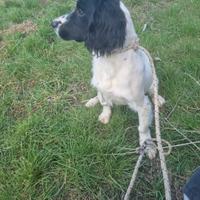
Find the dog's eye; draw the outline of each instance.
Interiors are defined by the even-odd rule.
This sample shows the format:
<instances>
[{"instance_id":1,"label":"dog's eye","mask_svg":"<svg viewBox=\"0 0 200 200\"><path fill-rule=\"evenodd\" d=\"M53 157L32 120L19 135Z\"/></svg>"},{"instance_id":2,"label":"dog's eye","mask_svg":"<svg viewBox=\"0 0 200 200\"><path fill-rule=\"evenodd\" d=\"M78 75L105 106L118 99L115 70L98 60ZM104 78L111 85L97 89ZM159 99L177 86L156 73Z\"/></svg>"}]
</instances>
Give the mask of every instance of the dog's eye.
<instances>
[{"instance_id":1,"label":"dog's eye","mask_svg":"<svg viewBox=\"0 0 200 200\"><path fill-rule=\"evenodd\" d=\"M86 14L82 11L84 10L78 9L76 11L78 16L82 17L83 16Z\"/></svg>"}]
</instances>

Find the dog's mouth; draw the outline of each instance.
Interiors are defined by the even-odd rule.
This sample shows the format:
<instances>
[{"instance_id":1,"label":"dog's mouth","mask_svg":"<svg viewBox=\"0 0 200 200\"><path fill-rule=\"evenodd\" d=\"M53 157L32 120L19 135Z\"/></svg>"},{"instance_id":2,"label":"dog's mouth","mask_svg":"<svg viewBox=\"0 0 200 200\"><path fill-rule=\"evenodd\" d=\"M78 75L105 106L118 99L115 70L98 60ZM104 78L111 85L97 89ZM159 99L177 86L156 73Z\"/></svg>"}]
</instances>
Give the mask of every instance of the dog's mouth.
<instances>
[{"instance_id":1,"label":"dog's mouth","mask_svg":"<svg viewBox=\"0 0 200 200\"><path fill-rule=\"evenodd\" d=\"M68 15L64 15L62 16L61 16L53 20L51 24L52 28L56 30L57 28L58 30L60 26L68 21Z\"/></svg>"},{"instance_id":2,"label":"dog's mouth","mask_svg":"<svg viewBox=\"0 0 200 200\"><path fill-rule=\"evenodd\" d=\"M51 24L51 26L54 30L57 36L59 37L59 29L62 24L60 21L56 21L54 20Z\"/></svg>"},{"instance_id":3,"label":"dog's mouth","mask_svg":"<svg viewBox=\"0 0 200 200\"><path fill-rule=\"evenodd\" d=\"M53 29L57 29L62 23L61 21L54 20L51 24L51 25Z\"/></svg>"}]
</instances>

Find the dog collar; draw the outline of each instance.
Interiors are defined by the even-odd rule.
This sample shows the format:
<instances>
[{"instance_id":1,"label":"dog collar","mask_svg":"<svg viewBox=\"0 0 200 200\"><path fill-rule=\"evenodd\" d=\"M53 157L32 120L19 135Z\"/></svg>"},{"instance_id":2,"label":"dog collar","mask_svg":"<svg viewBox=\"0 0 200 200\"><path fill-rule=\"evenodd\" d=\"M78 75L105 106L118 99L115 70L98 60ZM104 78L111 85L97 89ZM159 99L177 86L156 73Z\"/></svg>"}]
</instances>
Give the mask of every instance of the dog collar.
<instances>
[{"instance_id":1,"label":"dog collar","mask_svg":"<svg viewBox=\"0 0 200 200\"><path fill-rule=\"evenodd\" d=\"M109 55L109 56L117 54L120 54L125 52L131 50L137 51L138 50L140 46L139 45L139 39L136 39L133 43L125 47L118 49L114 49ZM101 57L97 55L93 52L92 51L92 56L94 56Z\"/></svg>"},{"instance_id":2,"label":"dog collar","mask_svg":"<svg viewBox=\"0 0 200 200\"><path fill-rule=\"evenodd\" d=\"M111 52L111 55L116 54L120 54L130 50L135 50L136 52L139 48L139 39L137 39L134 41L135 42L131 44L126 47L124 47L120 49L116 49Z\"/></svg>"}]
</instances>

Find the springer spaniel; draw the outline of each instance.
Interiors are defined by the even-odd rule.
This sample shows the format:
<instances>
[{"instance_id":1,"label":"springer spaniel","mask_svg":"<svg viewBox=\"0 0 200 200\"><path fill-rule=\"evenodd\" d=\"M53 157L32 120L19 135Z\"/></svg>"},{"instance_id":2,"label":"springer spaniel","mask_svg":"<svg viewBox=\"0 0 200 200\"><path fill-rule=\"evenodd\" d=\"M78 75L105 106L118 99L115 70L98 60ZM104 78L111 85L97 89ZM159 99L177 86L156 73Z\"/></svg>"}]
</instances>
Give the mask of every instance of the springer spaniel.
<instances>
[{"instance_id":1,"label":"springer spaniel","mask_svg":"<svg viewBox=\"0 0 200 200\"><path fill-rule=\"evenodd\" d=\"M56 18L51 24L58 36L65 40L74 40L78 42L84 42L88 50L92 53L93 57L92 77L91 84L97 89L97 96L89 100L86 104L87 107L92 107L99 103L101 104L103 108L102 112L99 116L99 121L106 125L109 121L111 116L111 109L113 105L128 105L130 109L138 113L139 121L139 139L141 148L146 143L146 153L150 159L154 158L156 154L156 148L151 138L150 130L150 126L152 122L152 105L149 99L148 95L152 95L153 91L152 84L152 71L149 57L140 49L134 49L135 45L137 48L138 38L129 12L125 5L119 0L78 0L75 9L70 13ZM159 96L160 104L164 103L164 99Z\"/></svg>"}]
</instances>

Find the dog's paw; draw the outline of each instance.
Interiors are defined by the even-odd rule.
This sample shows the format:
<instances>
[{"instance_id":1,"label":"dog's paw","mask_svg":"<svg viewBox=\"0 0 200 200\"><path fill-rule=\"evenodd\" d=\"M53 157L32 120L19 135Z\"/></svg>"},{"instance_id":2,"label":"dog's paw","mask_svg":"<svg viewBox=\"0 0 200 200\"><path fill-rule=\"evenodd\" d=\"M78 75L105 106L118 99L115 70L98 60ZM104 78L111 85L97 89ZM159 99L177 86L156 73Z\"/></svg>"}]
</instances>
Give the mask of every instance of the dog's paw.
<instances>
[{"instance_id":1,"label":"dog's paw","mask_svg":"<svg viewBox=\"0 0 200 200\"><path fill-rule=\"evenodd\" d=\"M144 146L145 144L145 152L147 156L148 156L150 160L154 159L156 157L157 149L155 144L151 139L147 139L149 140L146 140Z\"/></svg>"},{"instance_id":2,"label":"dog's paw","mask_svg":"<svg viewBox=\"0 0 200 200\"><path fill-rule=\"evenodd\" d=\"M158 100L157 100L159 108L160 107L161 107L167 102L165 100L162 96L158 95ZM152 100L155 105L155 100L153 94L152 96Z\"/></svg>"},{"instance_id":3,"label":"dog's paw","mask_svg":"<svg viewBox=\"0 0 200 200\"><path fill-rule=\"evenodd\" d=\"M99 101L98 97L97 96L95 97L90 99L85 105L87 108L94 107Z\"/></svg>"},{"instance_id":4,"label":"dog's paw","mask_svg":"<svg viewBox=\"0 0 200 200\"><path fill-rule=\"evenodd\" d=\"M99 115L99 121L103 124L108 124L110 120L110 115L106 115L103 113Z\"/></svg>"},{"instance_id":5,"label":"dog's paw","mask_svg":"<svg viewBox=\"0 0 200 200\"><path fill-rule=\"evenodd\" d=\"M159 95L158 98L158 103L159 107L162 107L165 103L166 102L164 98L163 97Z\"/></svg>"}]
</instances>

